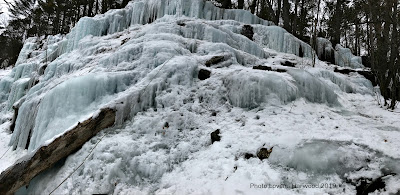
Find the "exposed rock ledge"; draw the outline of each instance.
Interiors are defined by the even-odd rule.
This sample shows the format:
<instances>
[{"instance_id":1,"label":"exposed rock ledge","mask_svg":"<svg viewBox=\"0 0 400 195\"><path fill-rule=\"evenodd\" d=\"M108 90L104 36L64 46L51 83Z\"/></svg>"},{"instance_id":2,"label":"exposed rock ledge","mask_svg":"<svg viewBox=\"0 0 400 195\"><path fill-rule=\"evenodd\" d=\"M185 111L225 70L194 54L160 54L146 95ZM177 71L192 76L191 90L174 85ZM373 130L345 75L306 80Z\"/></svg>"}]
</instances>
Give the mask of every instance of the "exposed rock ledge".
<instances>
[{"instance_id":1,"label":"exposed rock ledge","mask_svg":"<svg viewBox=\"0 0 400 195\"><path fill-rule=\"evenodd\" d=\"M89 140L100 131L113 125L115 121L116 111L113 109L107 108L101 110L99 114L95 117L90 118L79 124L71 130L67 132L63 135L57 138L47 146L43 146L36 151L33 156L25 160L22 160L6 170L0 175L0 194L6 195L13 194L21 187L28 184L36 175L49 168L58 161L68 156L80 148Z\"/></svg>"}]
</instances>

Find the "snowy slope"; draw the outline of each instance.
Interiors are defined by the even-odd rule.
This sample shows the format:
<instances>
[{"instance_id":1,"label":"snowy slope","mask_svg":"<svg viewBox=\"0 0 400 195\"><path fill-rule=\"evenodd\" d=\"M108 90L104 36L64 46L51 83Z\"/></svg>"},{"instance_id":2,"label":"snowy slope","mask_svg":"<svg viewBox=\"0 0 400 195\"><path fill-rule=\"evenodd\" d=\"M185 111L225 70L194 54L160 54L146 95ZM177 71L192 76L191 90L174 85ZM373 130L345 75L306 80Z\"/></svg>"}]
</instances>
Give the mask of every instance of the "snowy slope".
<instances>
[{"instance_id":1,"label":"snowy slope","mask_svg":"<svg viewBox=\"0 0 400 195\"><path fill-rule=\"evenodd\" d=\"M112 107L117 109L117 125L103 131L74 154L32 180L28 188L22 187L18 193L44 194L50 192L80 164L99 139L106 134L86 163L54 193L63 194L88 194L97 193L120 194L283 194L329 193L336 194L355 194L355 187L362 177L374 179L390 173L400 174L399 160L400 130L399 113L385 111L378 107L372 83L358 74L343 75L333 72L333 67L317 60L317 68L311 68L311 47L283 30L244 11L223 11L199 0L187 1L175 0L159 1L134 1L125 9L112 11L94 18L83 18L67 37L30 38L26 41L15 68L0 80L0 123L1 152L11 149L0 162L0 171L14 163L17 157L34 152L81 121L95 114L100 108ZM309 184L320 185L330 184L331 188L270 188L256 189L250 184L266 184L286 186ZM244 153L255 154L262 147L273 147L270 159L261 161L257 158L244 159ZM399 175L384 177L387 194L399 191ZM246 24L252 24L254 31L253 41L240 33ZM221 131L222 141L211 144L210 133L217 129ZM211 71L211 77L205 80L197 79L200 69ZM204 64L215 56L224 57L222 61L209 67ZM12 136L9 130L15 108L18 112ZM256 65L270 66L275 71L253 70ZM287 60L296 63L295 67L282 66ZM356 61L355 57L344 52L345 56ZM166 121L170 128L162 129Z\"/></svg>"}]
</instances>

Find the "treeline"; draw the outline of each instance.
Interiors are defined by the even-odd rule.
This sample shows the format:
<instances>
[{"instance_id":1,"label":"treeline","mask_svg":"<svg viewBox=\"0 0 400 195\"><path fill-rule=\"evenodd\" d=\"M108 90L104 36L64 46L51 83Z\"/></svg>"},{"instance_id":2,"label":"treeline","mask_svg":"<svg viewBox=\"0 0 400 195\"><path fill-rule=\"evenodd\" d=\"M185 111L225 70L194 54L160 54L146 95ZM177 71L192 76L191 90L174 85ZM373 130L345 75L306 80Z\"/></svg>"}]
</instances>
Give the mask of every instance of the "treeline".
<instances>
[{"instance_id":1,"label":"treeline","mask_svg":"<svg viewBox=\"0 0 400 195\"><path fill-rule=\"evenodd\" d=\"M400 60L399 56L400 50L400 9L399 0L211 0L219 6L223 8L245 9L262 18L274 22L304 41L309 43L316 49L315 41L317 37L323 37L329 39L334 45L339 44L351 49L354 54L363 57L363 64L369 67L371 67L376 76L376 82L380 85L380 90L385 99L383 105L394 110L396 103L400 98Z\"/></svg>"},{"instance_id":2,"label":"treeline","mask_svg":"<svg viewBox=\"0 0 400 195\"><path fill-rule=\"evenodd\" d=\"M80 18L86 16L93 16L97 14L104 13L111 9L118 9L124 7L128 4L129 0L16 0L12 3L5 0L9 8L11 19L8 26L6 27L5 32L0 35L0 68L15 64L19 53L23 45L23 41L28 37L38 37L47 35L62 34L68 33L73 26L77 23Z\"/></svg>"}]
</instances>

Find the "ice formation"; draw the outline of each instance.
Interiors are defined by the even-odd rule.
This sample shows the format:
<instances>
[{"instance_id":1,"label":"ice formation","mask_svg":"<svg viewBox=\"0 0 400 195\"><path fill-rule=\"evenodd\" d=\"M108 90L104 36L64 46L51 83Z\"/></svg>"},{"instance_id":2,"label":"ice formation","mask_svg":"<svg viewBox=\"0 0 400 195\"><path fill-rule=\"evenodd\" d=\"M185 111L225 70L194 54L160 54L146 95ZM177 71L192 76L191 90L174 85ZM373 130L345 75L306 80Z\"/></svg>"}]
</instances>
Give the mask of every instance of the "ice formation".
<instances>
[{"instance_id":1,"label":"ice formation","mask_svg":"<svg viewBox=\"0 0 400 195\"><path fill-rule=\"evenodd\" d=\"M270 22L262 20L244 10L225 10L214 7L211 3L198 0L190 1L170 0L168 1L134 1L124 9L111 11L93 18L83 18L65 38L58 36L50 36L46 39L42 38L31 38L26 41L12 74L0 82L2 103L7 105L6 113L20 98L24 97L17 117L14 134L10 143L15 147L26 147L32 151L49 139L60 134L105 103L112 97L119 97L116 104L119 109L117 122L122 123L139 112L152 107L168 107L167 103L157 101L157 96L172 85L189 85L193 83L203 57L218 54L226 57L225 66L239 64L251 67L271 56L264 48L311 58L312 48L278 26L270 26ZM302 97L311 102L339 105L336 94L322 78L327 77L344 92L355 92L348 82L335 78L335 73L314 75L305 70L289 69L287 73L263 73L253 70L243 70L223 79L228 95L229 102L235 106L251 109L259 106L263 103L286 103ZM254 24L254 41L240 34L243 23ZM158 78L147 88L143 87L144 83L151 81L152 76ZM180 57L190 55L198 56L191 60ZM45 48L38 47L42 41ZM123 95L115 95L126 90ZM207 20L190 19L191 17ZM151 26L141 24L153 23ZM104 76L93 76L100 73ZM187 78L177 75L187 75ZM113 72L124 72L119 74Z\"/></svg>"},{"instance_id":2,"label":"ice formation","mask_svg":"<svg viewBox=\"0 0 400 195\"><path fill-rule=\"evenodd\" d=\"M344 97L373 94L372 83L358 74L344 75L334 72L323 66L313 69L307 60L314 52L309 45L301 41L286 31L243 10L226 10L217 8L210 3L199 0L188 1L184 0L141 0L131 2L125 9L113 10L93 18L82 18L68 35L27 39L15 67L10 74L0 80L0 112L6 116L12 116L13 111L18 112L15 122L15 128L9 144L14 148L27 148L30 153L68 130L79 122L93 116L99 108L110 107L117 109L117 124L93 158L77 177L84 181L92 180L86 176L98 171L95 181L105 181L103 186L98 189L90 188L85 189L72 181L64 187L63 192L73 189L73 193L102 193L123 192L122 182L142 186L164 181L165 188L175 181L164 177L168 172L171 177L186 178L178 173L172 171L172 165L179 164L189 159L189 153L198 151L209 144L198 140L208 136L205 132L211 128L219 128L213 120L202 116L213 110L220 110L226 126L234 126L233 133L240 129L233 125L240 122L243 127L250 121L256 126L250 133L262 132L262 136L254 136L259 143L269 139L264 127L269 125L238 117L240 113L253 112L268 108L261 116L276 116L275 110L270 112L269 108L280 107L290 103L318 104L323 108L341 112ZM338 45L334 53L338 65L360 68L359 59ZM312 162L290 164L290 160L301 161L301 155L288 158L274 156L282 161L281 166L293 167L305 172ZM41 183L53 183L48 178L50 171L32 181L27 191L43 193ZM317 55L331 56L331 44L321 39ZM84 158L84 152L94 144L89 142L76 156L67 159L65 163L73 163ZM244 25L252 25L254 32L253 41L240 33ZM211 71L211 78L204 80L197 79L200 68ZM227 136L230 147L241 152L241 142ZM306 66L284 67L279 64L287 59ZM216 56L222 58L221 62L206 67L204 63ZM313 116L302 124L305 130L320 117ZM93 163L110 163L102 170L92 170ZM170 132L162 131L163 121L170 121ZM271 66L271 71L252 69L258 65ZM296 116L309 116L301 110ZM320 162L321 166L330 166L329 163ZM289 128L302 121L297 119ZM332 118L336 117L335 112L329 112ZM310 147L306 146L302 150L311 151ZM331 146L327 143L327 154ZM116 139L124 140L117 144ZM0 121L10 120L4 117ZM314 171L324 169L316 167ZM120 143L123 150L118 150ZM46 192L53 190L46 187ZM335 161L337 165L343 162Z\"/></svg>"},{"instance_id":3,"label":"ice formation","mask_svg":"<svg viewBox=\"0 0 400 195\"><path fill-rule=\"evenodd\" d=\"M321 59L330 61L330 62L343 67L358 68L364 68L361 57L353 55L350 49L344 47L340 45L339 44L334 47L333 47L331 42L328 40L324 38L318 38L317 41L317 53L319 58Z\"/></svg>"}]
</instances>

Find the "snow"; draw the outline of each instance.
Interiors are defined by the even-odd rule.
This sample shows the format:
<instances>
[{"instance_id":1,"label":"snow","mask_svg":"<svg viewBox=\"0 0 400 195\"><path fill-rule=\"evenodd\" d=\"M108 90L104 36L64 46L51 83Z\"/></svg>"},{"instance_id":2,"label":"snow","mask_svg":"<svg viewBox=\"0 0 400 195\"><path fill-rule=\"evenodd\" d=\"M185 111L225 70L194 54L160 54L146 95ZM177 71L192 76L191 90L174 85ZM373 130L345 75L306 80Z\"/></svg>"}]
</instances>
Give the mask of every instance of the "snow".
<instances>
[{"instance_id":1,"label":"snow","mask_svg":"<svg viewBox=\"0 0 400 195\"><path fill-rule=\"evenodd\" d=\"M399 110L390 112L378 107L372 83L357 73L346 75L333 72L333 67L317 59L315 68L311 67L312 48L284 30L243 11L222 10L200 0L186 1L182 0L144 1L132 1L125 9L108 11L105 15L81 19L71 33L64 37L56 36L27 39L16 66L12 71L0 72L0 142L0 152L6 151L7 162L0 159L0 172L11 165L20 157L28 158L39 147L47 144L78 123L96 115L100 108L117 108L116 125L100 132L75 153L33 179L27 187L22 187L17 194L38 194L49 193L83 161L100 138L105 135L83 166L54 193L61 194L120 194L128 193L141 194L306 194L355 194L355 186L345 181L355 181L366 175L373 179L384 174L385 170L400 174L397 163L400 153L397 149L400 145ZM274 147L271 157L261 162L258 158L243 159L245 153L255 154L262 147ZM400 190L395 184L400 182L399 176L387 176L388 193ZM296 184L304 187L290 188L254 188L252 184L288 185ZM240 34L244 24L252 24L254 31L254 41ZM336 52L355 64L359 60L339 45ZM222 141L211 144L210 133L217 129L221 131ZM207 67L204 63L215 56L223 56L223 62ZM211 77L203 81L197 78L200 69L211 70ZM304 188L306 184L320 185L325 183L336 184L335 188ZM14 109L19 109L14 132L9 131ZM266 71L252 69L258 64L285 71ZM287 67L280 64L286 61L294 62L296 67ZM163 128L166 121L170 128Z\"/></svg>"}]
</instances>

